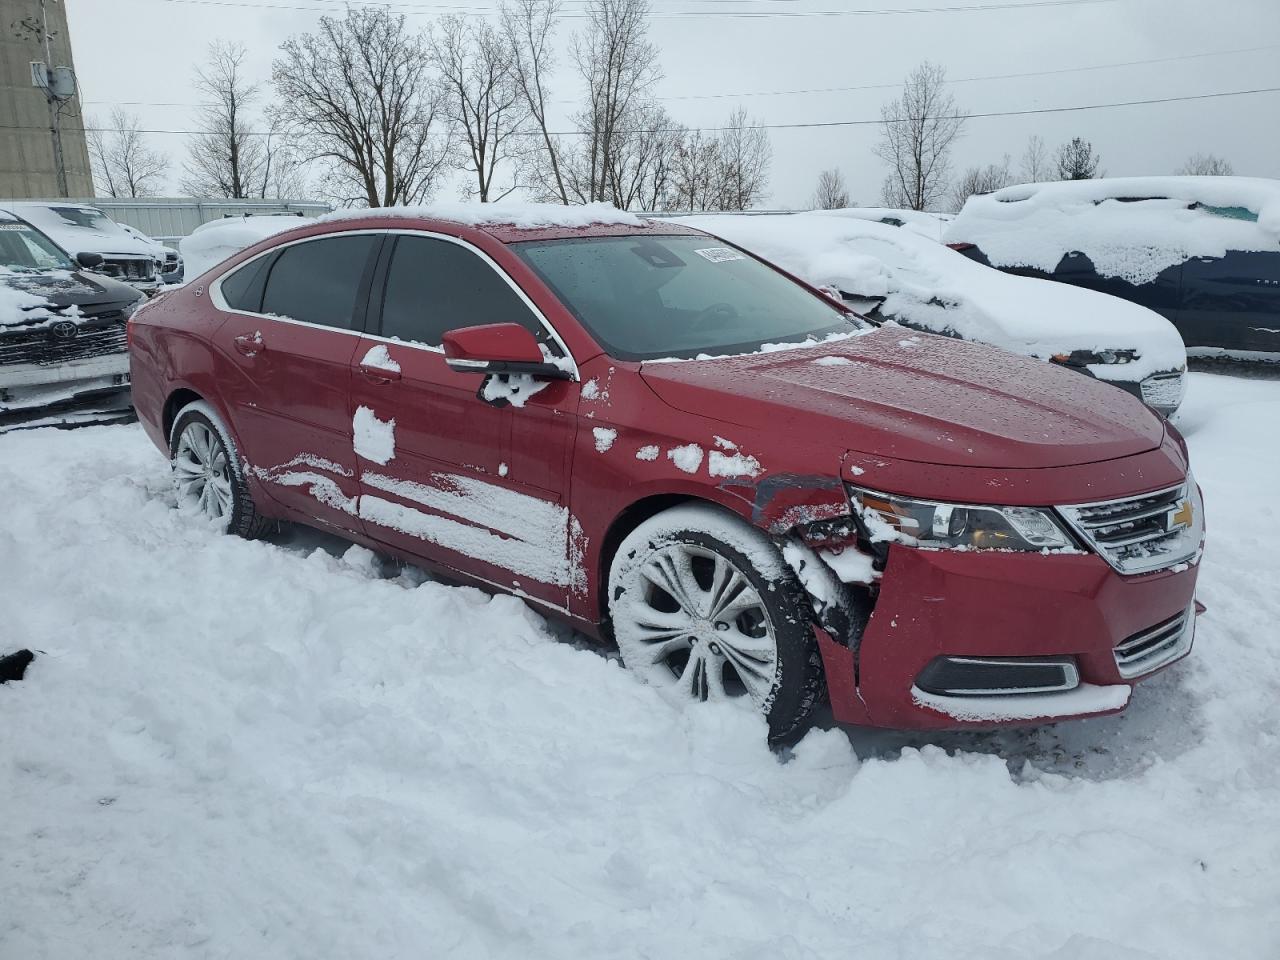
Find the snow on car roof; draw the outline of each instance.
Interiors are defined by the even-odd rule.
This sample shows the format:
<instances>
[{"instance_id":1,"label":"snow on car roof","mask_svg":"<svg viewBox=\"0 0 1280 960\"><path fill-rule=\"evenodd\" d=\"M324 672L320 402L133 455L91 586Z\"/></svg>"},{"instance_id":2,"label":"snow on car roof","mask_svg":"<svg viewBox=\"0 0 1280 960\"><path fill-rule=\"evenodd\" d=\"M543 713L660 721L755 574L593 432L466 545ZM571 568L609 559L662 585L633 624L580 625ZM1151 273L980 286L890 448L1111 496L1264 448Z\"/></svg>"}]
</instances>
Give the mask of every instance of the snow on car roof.
<instances>
[{"instance_id":1,"label":"snow on car roof","mask_svg":"<svg viewBox=\"0 0 1280 960\"><path fill-rule=\"evenodd\" d=\"M396 217L448 221L470 226L510 226L518 229L579 228L601 225L618 225L641 227L646 224L637 216L606 203L594 203L583 205L567 205L553 203L507 202L485 203L459 201L433 203L428 205L339 210L319 217L321 221L378 217Z\"/></svg>"},{"instance_id":2,"label":"snow on car roof","mask_svg":"<svg viewBox=\"0 0 1280 960\"><path fill-rule=\"evenodd\" d=\"M179 250L185 264L185 276L190 279L198 276L229 257L267 238L292 229L314 224L315 219L281 215L231 217L210 221L198 227L188 236L179 241Z\"/></svg>"},{"instance_id":3,"label":"snow on car roof","mask_svg":"<svg viewBox=\"0 0 1280 960\"><path fill-rule=\"evenodd\" d=\"M814 215L859 219L883 223L887 225L899 226L935 241L940 241L949 222L954 219L954 214L946 214L878 207L853 207L828 210L820 210L811 211Z\"/></svg>"},{"instance_id":4,"label":"snow on car roof","mask_svg":"<svg viewBox=\"0 0 1280 960\"><path fill-rule=\"evenodd\" d=\"M1280 251L1280 182L1256 177L1170 177L1117 178L1021 185L970 198L945 235L945 241L975 243L992 264L1001 267L1026 267L1052 273L1066 254L1077 252L1088 256L1100 274L1138 284L1153 282L1162 271L1197 256L1222 257L1228 250Z\"/></svg>"},{"instance_id":5,"label":"snow on car roof","mask_svg":"<svg viewBox=\"0 0 1280 960\"><path fill-rule=\"evenodd\" d=\"M815 285L831 287L858 298L882 300L881 313L925 330L982 342L1043 359L1077 350L1138 349L1140 360L1123 372L1126 380L1185 366L1185 349L1177 332L1164 318L1144 307L1093 291L1052 282L1002 274L940 244L898 227L862 220L804 213L768 216L707 215L681 218L679 222L700 228L754 252ZM1100 376L1111 372L1099 366Z\"/></svg>"}]
</instances>

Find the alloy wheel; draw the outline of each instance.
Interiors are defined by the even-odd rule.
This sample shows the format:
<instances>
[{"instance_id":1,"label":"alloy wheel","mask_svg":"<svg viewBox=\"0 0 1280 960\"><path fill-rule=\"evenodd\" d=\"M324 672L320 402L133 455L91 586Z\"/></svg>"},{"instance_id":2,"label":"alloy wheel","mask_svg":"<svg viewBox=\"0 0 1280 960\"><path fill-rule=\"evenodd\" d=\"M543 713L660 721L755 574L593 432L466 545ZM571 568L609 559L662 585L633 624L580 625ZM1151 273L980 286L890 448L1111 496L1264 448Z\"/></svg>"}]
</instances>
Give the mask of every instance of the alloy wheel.
<instances>
[{"instance_id":1,"label":"alloy wheel","mask_svg":"<svg viewBox=\"0 0 1280 960\"><path fill-rule=\"evenodd\" d=\"M762 712L768 709L778 671L778 654L774 629L763 599L747 577L731 562L709 548L676 541L651 554L635 572L636 582L632 586L633 601L615 613L615 630L627 666L680 697L705 701L747 696Z\"/></svg>"},{"instance_id":2,"label":"alloy wheel","mask_svg":"<svg viewBox=\"0 0 1280 960\"><path fill-rule=\"evenodd\" d=\"M172 461L179 507L187 512L203 516L210 521L224 527L229 524L233 507L231 468L225 445L217 432L202 420L191 419L181 431Z\"/></svg>"}]
</instances>

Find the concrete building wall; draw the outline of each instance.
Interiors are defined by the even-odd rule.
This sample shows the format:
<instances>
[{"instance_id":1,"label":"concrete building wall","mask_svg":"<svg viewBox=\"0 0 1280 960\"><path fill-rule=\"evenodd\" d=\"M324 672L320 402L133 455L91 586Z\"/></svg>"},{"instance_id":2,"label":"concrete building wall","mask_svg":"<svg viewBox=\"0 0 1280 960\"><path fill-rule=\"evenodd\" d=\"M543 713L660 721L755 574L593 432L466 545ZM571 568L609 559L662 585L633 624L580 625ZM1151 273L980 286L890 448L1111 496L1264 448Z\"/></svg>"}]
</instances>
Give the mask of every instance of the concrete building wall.
<instances>
[{"instance_id":1,"label":"concrete building wall","mask_svg":"<svg viewBox=\"0 0 1280 960\"><path fill-rule=\"evenodd\" d=\"M50 112L44 92L31 84L30 61L47 59L38 26L41 22L40 0L0 0L0 198L56 197L59 193L50 129ZM92 196L94 192L79 97L63 104L61 125L63 151L69 196ZM73 66L65 4L61 2L47 2L45 6L50 34L53 66Z\"/></svg>"}]
</instances>

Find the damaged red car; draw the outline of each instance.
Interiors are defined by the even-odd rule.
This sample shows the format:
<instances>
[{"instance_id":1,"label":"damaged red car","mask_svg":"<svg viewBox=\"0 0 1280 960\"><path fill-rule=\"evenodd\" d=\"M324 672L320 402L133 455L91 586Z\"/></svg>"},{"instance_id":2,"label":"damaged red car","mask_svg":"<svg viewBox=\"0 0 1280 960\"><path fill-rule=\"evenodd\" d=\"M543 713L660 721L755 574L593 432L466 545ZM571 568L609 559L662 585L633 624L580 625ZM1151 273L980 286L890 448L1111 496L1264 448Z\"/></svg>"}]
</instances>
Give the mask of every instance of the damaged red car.
<instances>
[{"instance_id":1,"label":"damaged red car","mask_svg":"<svg viewBox=\"0 0 1280 960\"><path fill-rule=\"evenodd\" d=\"M774 266L703 232L611 211L497 206L457 220L414 209L329 218L266 239L141 309L130 322L133 393L141 423L172 464L179 507L220 529L252 538L282 519L316 526L459 580L510 593L602 640L614 639L628 668L680 701L738 698L766 715L772 740L794 738L824 696L838 721L908 729L1046 722L1123 710L1136 683L1189 653L1193 639L1204 514L1182 437L1136 398L1074 373L980 345L868 322Z\"/></svg>"}]
</instances>

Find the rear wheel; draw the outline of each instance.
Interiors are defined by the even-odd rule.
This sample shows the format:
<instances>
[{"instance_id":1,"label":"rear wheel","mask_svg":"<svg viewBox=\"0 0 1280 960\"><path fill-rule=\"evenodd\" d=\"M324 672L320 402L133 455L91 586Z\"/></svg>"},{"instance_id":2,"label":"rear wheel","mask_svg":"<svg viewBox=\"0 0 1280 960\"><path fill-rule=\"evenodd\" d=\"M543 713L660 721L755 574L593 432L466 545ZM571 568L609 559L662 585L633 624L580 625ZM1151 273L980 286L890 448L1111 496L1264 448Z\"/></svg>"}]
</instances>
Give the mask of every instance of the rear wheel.
<instances>
[{"instance_id":1,"label":"rear wheel","mask_svg":"<svg viewBox=\"0 0 1280 960\"><path fill-rule=\"evenodd\" d=\"M258 537L269 528L271 522L259 514L245 483L235 444L216 412L205 401L194 401L181 409L175 418L170 438L171 464L179 510L186 515L202 519L217 529L251 539Z\"/></svg>"},{"instance_id":2,"label":"rear wheel","mask_svg":"<svg viewBox=\"0 0 1280 960\"><path fill-rule=\"evenodd\" d=\"M619 547L610 573L609 596L613 629L624 663L646 682L655 685L674 702L738 700L765 715L773 743L789 740L805 729L822 690L823 675L807 597L769 537L729 513L708 505L683 505L664 512L640 525Z\"/></svg>"}]
</instances>

